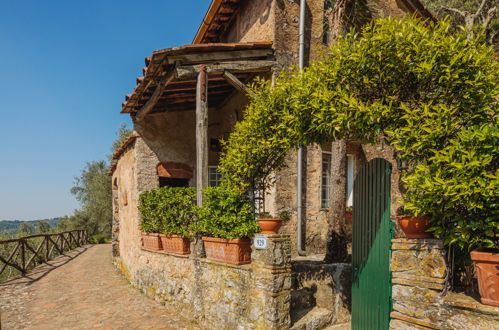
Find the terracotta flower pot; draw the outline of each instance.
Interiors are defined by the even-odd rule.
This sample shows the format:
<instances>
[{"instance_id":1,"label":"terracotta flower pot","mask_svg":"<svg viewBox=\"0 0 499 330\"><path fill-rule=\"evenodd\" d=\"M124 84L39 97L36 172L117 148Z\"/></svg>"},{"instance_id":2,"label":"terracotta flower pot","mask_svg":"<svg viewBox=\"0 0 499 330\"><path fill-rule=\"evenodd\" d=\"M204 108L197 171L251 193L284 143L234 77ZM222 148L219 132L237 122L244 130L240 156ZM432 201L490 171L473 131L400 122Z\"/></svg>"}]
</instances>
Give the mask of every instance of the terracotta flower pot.
<instances>
[{"instance_id":1,"label":"terracotta flower pot","mask_svg":"<svg viewBox=\"0 0 499 330\"><path fill-rule=\"evenodd\" d=\"M162 235L161 239L163 250L170 253L181 254L183 255L190 254L190 241L188 238L184 238L178 235Z\"/></svg>"},{"instance_id":2,"label":"terracotta flower pot","mask_svg":"<svg viewBox=\"0 0 499 330\"><path fill-rule=\"evenodd\" d=\"M275 218L277 219L257 219L258 224L261 230L262 235L263 234L277 234L282 224L283 220L284 219Z\"/></svg>"},{"instance_id":3,"label":"terracotta flower pot","mask_svg":"<svg viewBox=\"0 0 499 330\"><path fill-rule=\"evenodd\" d=\"M161 234L155 233L144 233L143 231L142 236L142 243L144 248L148 250L155 251L161 251L162 249Z\"/></svg>"},{"instance_id":4,"label":"terracotta flower pot","mask_svg":"<svg viewBox=\"0 0 499 330\"><path fill-rule=\"evenodd\" d=\"M481 302L486 305L499 306L499 251L488 252L484 251L476 250L471 252L471 258L475 263L478 280L479 290L481 297Z\"/></svg>"},{"instance_id":5,"label":"terracotta flower pot","mask_svg":"<svg viewBox=\"0 0 499 330\"><path fill-rule=\"evenodd\" d=\"M430 228L430 225L428 216L419 216L417 217L413 215L400 215L402 216L397 216L397 220L400 226L405 234L407 238L415 239L426 238L432 238L434 234L425 231Z\"/></svg>"},{"instance_id":6,"label":"terracotta flower pot","mask_svg":"<svg viewBox=\"0 0 499 330\"><path fill-rule=\"evenodd\" d=\"M346 212L345 215L345 222L347 225L351 225L352 223L353 216L353 212Z\"/></svg>"},{"instance_id":7,"label":"terracotta flower pot","mask_svg":"<svg viewBox=\"0 0 499 330\"><path fill-rule=\"evenodd\" d=\"M203 240L207 258L211 260L238 265L251 263L251 239L223 239L219 238L203 237L202 240Z\"/></svg>"}]
</instances>

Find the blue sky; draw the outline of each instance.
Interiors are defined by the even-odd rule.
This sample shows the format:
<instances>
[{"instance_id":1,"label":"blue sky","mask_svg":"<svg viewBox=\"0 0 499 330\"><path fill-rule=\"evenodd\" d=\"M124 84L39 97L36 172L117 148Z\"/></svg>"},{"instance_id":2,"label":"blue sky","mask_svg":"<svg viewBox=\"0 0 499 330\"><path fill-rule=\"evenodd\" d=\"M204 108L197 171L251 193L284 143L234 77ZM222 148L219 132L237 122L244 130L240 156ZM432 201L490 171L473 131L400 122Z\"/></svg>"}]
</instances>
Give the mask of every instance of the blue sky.
<instances>
[{"instance_id":1,"label":"blue sky","mask_svg":"<svg viewBox=\"0 0 499 330\"><path fill-rule=\"evenodd\" d=\"M144 64L144 58L154 50L191 43L195 33L209 5L209 0L174 1L168 0L99 0L71 1L39 0L9 1L1 0L0 5L0 206L0 220L13 219L25 220L55 217L72 213L78 204L69 192L74 180L87 161L105 159L116 136L116 131L122 122L131 123L128 116L119 113L125 95L131 92Z\"/></svg>"}]
</instances>

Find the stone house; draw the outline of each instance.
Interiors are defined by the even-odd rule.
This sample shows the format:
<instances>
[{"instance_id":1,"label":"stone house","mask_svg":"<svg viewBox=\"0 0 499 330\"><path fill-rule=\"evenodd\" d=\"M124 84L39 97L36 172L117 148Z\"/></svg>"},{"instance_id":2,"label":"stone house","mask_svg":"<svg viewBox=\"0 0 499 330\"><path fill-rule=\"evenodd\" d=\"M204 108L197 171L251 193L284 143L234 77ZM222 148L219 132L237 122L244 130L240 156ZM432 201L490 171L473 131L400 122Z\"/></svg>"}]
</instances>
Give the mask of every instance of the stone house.
<instances>
[{"instance_id":1,"label":"stone house","mask_svg":"<svg viewBox=\"0 0 499 330\"><path fill-rule=\"evenodd\" d=\"M246 87L256 76L272 80L281 71L298 64L300 44L300 1L286 0L213 0L191 44L154 51L145 61L146 66L133 91L122 105L122 113L130 114L134 123L134 133L114 156L116 162L111 169L113 186L113 251L116 262L131 281L157 299L170 301L165 292L173 288L159 278L173 266L178 278L210 273L231 277L234 282L251 281L245 267L215 270L196 261L165 259L140 249L138 197L142 192L164 186L198 186L218 185L222 177L217 170L221 150L219 141L229 136L236 122L242 118L247 101ZM323 324L348 322L349 316L349 282L348 246L351 224L345 220L345 208L352 205L353 182L357 170L368 160L379 157L390 160L394 165L392 188L393 213L400 198L397 168L391 149L381 145L363 145L355 141L342 141L332 144L307 146L302 152L300 164L297 150L289 154L287 168L275 174L275 183L270 190L263 193L257 204L259 210L277 214L285 209L291 216L280 231L291 236L289 252L293 260L290 308L298 315L316 314ZM304 64L320 57L327 48L330 37L329 26L334 25L327 0L306 0L304 21ZM417 0L370 0L371 17L400 16L410 13L426 18L432 17ZM194 302L187 297L200 287L176 284L172 286L185 295L184 306ZM210 311L195 305L196 312L203 311L206 319L212 318L214 324L222 321L221 311ZM338 263L320 263L328 251ZM334 229L335 235L344 238L341 242L331 241L329 227ZM226 313L241 307L228 303ZM340 209L332 209L339 199L344 201ZM297 188L299 181L302 185L300 202ZM249 285L237 292L247 292Z\"/></svg>"}]
</instances>

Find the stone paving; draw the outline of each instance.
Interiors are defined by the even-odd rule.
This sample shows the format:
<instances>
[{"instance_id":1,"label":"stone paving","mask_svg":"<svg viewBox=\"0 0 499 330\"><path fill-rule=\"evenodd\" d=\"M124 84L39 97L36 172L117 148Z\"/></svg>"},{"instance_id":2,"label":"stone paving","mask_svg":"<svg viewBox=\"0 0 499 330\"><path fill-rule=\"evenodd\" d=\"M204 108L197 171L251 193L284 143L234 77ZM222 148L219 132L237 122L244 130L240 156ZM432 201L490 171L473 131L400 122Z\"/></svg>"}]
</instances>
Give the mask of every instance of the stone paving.
<instances>
[{"instance_id":1,"label":"stone paving","mask_svg":"<svg viewBox=\"0 0 499 330\"><path fill-rule=\"evenodd\" d=\"M111 262L111 245L89 245L72 251L55 259L48 264L39 266L26 276L0 284L0 306L1 318L0 329L158 329L199 329L194 322L148 298L132 287L114 268Z\"/></svg>"}]
</instances>

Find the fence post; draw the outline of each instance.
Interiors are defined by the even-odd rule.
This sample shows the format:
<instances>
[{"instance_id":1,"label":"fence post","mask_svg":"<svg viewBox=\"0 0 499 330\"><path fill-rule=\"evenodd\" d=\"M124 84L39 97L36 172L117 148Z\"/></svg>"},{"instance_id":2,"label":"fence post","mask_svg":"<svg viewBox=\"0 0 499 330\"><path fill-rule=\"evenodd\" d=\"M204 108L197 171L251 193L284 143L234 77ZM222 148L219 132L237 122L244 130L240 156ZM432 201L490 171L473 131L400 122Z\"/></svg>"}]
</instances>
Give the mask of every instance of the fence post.
<instances>
[{"instance_id":1,"label":"fence post","mask_svg":"<svg viewBox=\"0 0 499 330\"><path fill-rule=\"evenodd\" d=\"M44 238L45 250L46 248L45 255L45 262L49 261L50 256L49 251L50 251L49 248L49 238L50 237L46 236Z\"/></svg>"},{"instance_id":2,"label":"fence post","mask_svg":"<svg viewBox=\"0 0 499 330\"><path fill-rule=\"evenodd\" d=\"M25 274L26 272L26 268L25 251L25 242L22 238L20 241L20 250L21 264L22 274Z\"/></svg>"}]
</instances>

